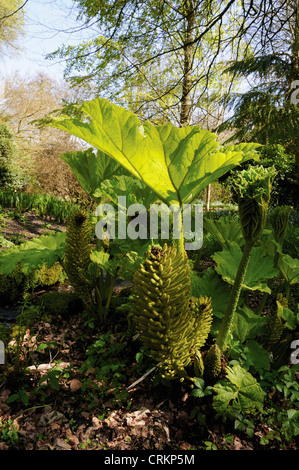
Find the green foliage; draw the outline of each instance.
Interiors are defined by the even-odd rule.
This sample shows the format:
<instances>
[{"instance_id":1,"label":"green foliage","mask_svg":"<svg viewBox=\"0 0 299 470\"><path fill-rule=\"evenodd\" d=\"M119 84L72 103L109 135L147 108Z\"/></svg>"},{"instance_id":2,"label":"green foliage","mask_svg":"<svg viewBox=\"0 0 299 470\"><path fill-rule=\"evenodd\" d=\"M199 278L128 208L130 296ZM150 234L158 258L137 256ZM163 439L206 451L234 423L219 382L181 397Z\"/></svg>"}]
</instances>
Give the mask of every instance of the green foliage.
<instances>
[{"instance_id":1,"label":"green foliage","mask_svg":"<svg viewBox=\"0 0 299 470\"><path fill-rule=\"evenodd\" d=\"M31 328L34 323L41 320L44 314L38 306L34 305L31 301L31 296L27 294L21 302L21 310L10 330L9 339L6 349L6 362L7 374L11 377L12 381L22 381L24 372L31 363L32 356L36 349L36 341L37 337L32 341L30 340L31 332ZM28 404L29 399L27 394L22 395L20 390L18 395L18 399L21 399L23 403ZM11 400L14 400L11 395Z\"/></svg>"},{"instance_id":2,"label":"green foliage","mask_svg":"<svg viewBox=\"0 0 299 470\"><path fill-rule=\"evenodd\" d=\"M244 245L244 240L240 223L239 219L233 219L227 216L223 216L218 219L214 220L210 218L204 217L203 227L206 232L212 235L214 239L220 243L223 247L227 245L228 242L236 242L240 246Z\"/></svg>"},{"instance_id":3,"label":"green foliage","mask_svg":"<svg viewBox=\"0 0 299 470\"><path fill-rule=\"evenodd\" d=\"M156 122L164 122L169 119L179 122L180 103L185 99L184 83L188 80L188 87L192 92L190 116L200 103L201 114L215 115L219 96L228 85L225 79L220 83L219 79L225 66L223 62L211 60L211 54L214 59L219 51L218 40L223 35L231 35L234 30L235 15L230 13L226 29L218 28L212 19L217 18L217 2L204 2L200 4L161 4L155 0L132 5L131 1L123 1L120 10L119 5L110 1L94 2L81 0L76 2L79 9L79 18L90 24L97 21L98 35L74 46L64 45L47 57L51 59L59 57L66 61L65 74L73 85L78 83L86 87L97 96L104 96L113 102L123 105ZM184 43L186 35L199 36L207 24L211 25L201 37L199 48L196 44L188 44L188 55ZM187 73L181 67L185 55L190 56L191 63ZM203 90L202 82L208 69L210 91ZM189 22L194 24L188 33ZM90 90L90 77L92 77L93 86Z\"/></svg>"},{"instance_id":4,"label":"green foliage","mask_svg":"<svg viewBox=\"0 0 299 470\"><path fill-rule=\"evenodd\" d=\"M126 379L125 369L127 360L125 356L124 350L127 344L125 340L116 335L110 330L100 335L96 341L87 348L86 353L86 359L79 371L86 375L82 385L82 391L84 395L84 399L88 402L91 409L95 406L95 398L106 398L110 395L113 406L130 406L129 394L124 386ZM95 378L91 377L86 372L91 370L95 370Z\"/></svg>"},{"instance_id":5,"label":"green foliage","mask_svg":"<svg viewBox=\"0 0 299 470\"><path fill-rule=\"evenodd\" d=\"M266 144L281 144L287 147L291 153L295 153L298 147L298 106L292 102L291 96L292 90L290 83L296 79L296 50L296 38L291 27L286 33L290 43L289 54L280 54L276 47L271 53L265 53L255 57L247 57L241 61L237 61L227 70L233 73L237 73L241 76L253 76L258 84L242 94L232 94L229 99L230 106L234 107L234 112L228 120L220 126L220 130L233 129L233 135L229 138L234 141L239 139L243 141L249 140ZM287 15L296 16L295 3L291 6L292 14L289 10ZM279 204L287 202L282 200Z\"/></svg>"},{"instance_id":6,"label":"green foliage","mask_svg":"<svg viewBox=\"0 0 299 470\"><path fill-rule=\"evenodd\" d=\"M18 190L22 189L28 185L29 181L28 177L19 164L20 152L16 143L14 135L5 124L0 124L0 188L3 189Z\"/></svg>"},{"instance_id":7,"label":"green foliage","mask_svg":"<svg viewBox=\"0 0 299 470\"><path fill-rule=\"evenodd\" d=\"M210 380L212 380L216 379L219 375L221 371L221 369L222 363L221 365L222 354L220 349L217 344L213 344L205 357L204 362L204 373L206 377Z\"/></svg>"},{"instance_id":8,"label":"green foliage","mask_svg":"<svg viewBox=\"0 0 299 470\"><path fill-rule=\"evenodd\" d=\"M28 292L35 289L39 286L50 286L55 284L63 279L63 272L60 263L56 263L48 269L43 263L41 269L36 269L28 274L23 273L19 264L16 269L8 274L0 274L0 305L12 305L16 303Z\"/></svg>"},{"instance_id":9,"label":"green foliage","mask_svg":"<svg viewBox=\"0 0 299 470\"><path fill-rule=\"evenodd\" d=\"M239 172L234 182L235 188L238 198L239 215L243 233L245 240L254 242L258 240L261 235L266 223L268 204L269 204L272 185L276 174L276 171L274 167L265 168L261 166L253 167L252 166L245 170Z\"/></svg>"},{"instance_id":10,"label":"green foliage","mask_svg":"<svg viewBox=\"0 0 299 470\"><path fill-rule=\"evenodd\" d=\"M48 195L42 194L32 194L24 192L8 191L0 191L0 203L5 207L15 208L22 212L30 210L34 210L39 217L52 217L60 223L64 223L80 206L72 202Z\"/></svg>"},{"instance_id":11,"label":"green foliage","mask_svg":"<svg viewBox=\"0 0 299 470\"><path fill-rule=\"evenodd\" d=\"M136 288L134 292L134 305L132 311L133 321L144 345L150 349L152 356L162 368L162 376L169 378L184 377L186 374L185 369L190 363L192 358L199 353L206 340L210 330L212 318L211 301L206 297L190 298L190 270L188 260L185 254L165 245L163 250L155 250L136 273L134 277L134 284Z\"/></svg>"},{"instance_id":12,"label":"green foliage","mask_svg":"<svg viewBox=\"0 0 299 470\"><path fill-rule=\"evenodd\" d=\"M94 149L90 148L84 151L69 152L60 156L60 158L68 164L75 175L82 188L84 189L89 196L97 202L101 202L101 197L98 199L95 195L96 191L103 182L111 179L111 178L117 176L115 175L126 173L123 167L109 156L100 150L94 153Z\"/></svg>"},{"instance_id":13,"label":"green foliage","mask_svg":"<svg viewBox=\"0 0 299 470\"><path fill-rule=\"evenodd\" d=\"M260 342L255 339L248 339L241 345L235 345L234 349L230 356L240 363L242 363L251 373L256 374L263 375L265 371L269 371L271 366L270 361L269 353L263 346Z\"/></svg>"},{"instance_id":14,"label":"green foliage","mask_svg":"<svg viewBox=\"0 0 299 470\"><path fill-rule=\"evenodd\" d=\"M267 445L276 439L279 441L286 440L288 443L299 435L298 419L299 415L298 409L299 403L299 385L296 377L298 373L298 365L287 365L275 370L265 373L263 379L260 383L263 389L268 390L268 399L264 411L264 418L267 424L272 430L264 437L260 440L262 445Z\"/></svg>"},{"instance_id":15,"label":"green foliage","mask_svg":"<svg viewBox=\"0 0 299 470\"><path fill-rule=\"evenodd\" d=\"M55 317L55 315L59 314L65 317L71 314L78 313L83 310L83 305L82 301L78 298L76 294L72 293L64 292L48 292L39 297L38 303L42 307L46 314Z\"/></svg>"},{"instance_id":16,"label":"green foliage","mask_svg":"<svg viewBox=\"0 0 299 470\"><path fill-rule=\"evenodd\" d=\"M13 420L9 419L8 420L2 419L0 425L0 437L1 441L3 441L10 447L14 448L18 442L19 440L19 435L17 427L14 425Z\"/></svg>"},{"instance_id":17,"label":"green foliage","mask_svg":"<svg viewBox=\"0 0 299 470\"><path fill-rule=\"evenodd\" d=\"M299 226L293 225L293 224L288 227L288 229L283 244L283 251L294 258L299 258L299 247L298 243L299 235Z\"/></svg>"},{"instance_id":18,"label":"green foliage","mask_svg":"<svg viewBox=\"0 0 299 470\"><path fill-rule=\"evenodd\" d=\"M102 199L108 198L115 206L119 204L118 196L126 196L126 206L134 204L142 203L148 208L157 201L157 195L147 186L140 180L128 175L115 175L111 179L103 181L94 194L97 195Z\"/></svg>"},{"instance_id":19,"label":"green foliage","mask_svg":"<svg viewBox=\"0 0 299 470\"><path fill-rule=\"evenodd\" d=\"M30 287L30 280L21 271L19 267L12 272L6 275L0 275L0 305L4 306L7 305L11 305L17 302L22 296Z\"/></svg>"},{"instance_id":20,"label":"green foliage","mask_svg":"<svg viewBox=\"0 0 299 470\"><path fill-rule=\"evenodd\" d=\"M80 210L73 215L69 221L67 230L65 244L66 242L64 261L64 266L67 276L71 283L77 295L83 302L87 306L92 303L91 293L93 286L86 274L91 263L90 256L92 248L91 243L93 232L93 228L88 215L85 211Z\"/></svg>"},{"instance_id":21,"label":"green foliage","mask_svg":"<svg viewBox=\"0 0 299 470\"><path fill-rule=\"evenodd\" d=\"M280 271L274 267L274 257L268 255L262 247L258 246L253 248L241 289L256 290L271 293L266 281L277 276ZM238 269L242 256L242 250L235 242L227 243L228 248L215 253L212 257L216 264L215 270L222 278L225 281L232 285L234 284Z\"/></svg>"},{"instance_id":22,"label":"green foliage","mask_svg":"<svg viewBox=\"0 0 299 470\"><path fill-rule=\"evenodd\" d=\"M298 188L295 182L296 165L295 164L295 156L287 151L283 145L277 144L265 145L259 150L260 156L260 163L266 168L273 166L276 170L277 174L273 183L271 194L271 199L270 206L281 206L288 205L293 206L298 204L298 196L297 194ZM252 163L254 166L255 162Z\"/></svg>"},{"instance_id":23,"label":"green foliage","mask_svg":"<svg viewBox=\"0 0 299 470\"><path fill-rule=\"evenodd\" d=\"M295 180L295 171L296 173L295 159L294 155L288 153L282 145L278 144L271 145L266 145L259 149L260 157L260 162L264 168L273 167L278 171L272 186L270 206L274 207L287 205L294 206L298 205L298 198L297 193L298 189ZM252 161L251 164L256 166L256 162Z\"/></svg>"},{"instance_id":24,"label":"green foliage","mask_svg":"<svg viewBox=\"0 0 299 470\"><path fill-rule=\"evenodd\" d=\"M289 224L289 219L291 207L287 206L278 206L273 209L270 213L268 218L273 230L274 237L276 242L282 244L285 238Z\"/></svg>"},{"instance_id":25,"label":"green foliage","mask_svg":"<svg viewBox=\"0 0 299 470\"><path fill-rule=\"evenodd\" d=\"M247 371L239 365L235 365L231 367L227 366L226 371L226 378L223 380L219 380L214 386L215 395L213 398L213 406L216 412L224 419L228 418L232 419L237 417L238 414L245 415L253 415L263 410L264 397L262 389L253 376Z\"/></svg>"},{"instance_id":26,"label":"green foliage","mask_svg":"<svg viewBox=\"0 0 299 470\"><path fill-rule=\"evenodd\" d=\"M237 313L235 318L234 325L232 331L231 348L234 344L239 345L244 342L248 339L256 339L263 332L265 325L265 317L257 315L251 308L246 305L241 305L239 304L237 308Z\"/></svg>"},{"instance_id":27,"label":"green foliage","mask_svg":"<svg viewBox=\"0 0 299 470\"><path fill-rule=\"evenodd\" d=\"M126 110L110 103L106 100L98 98L92 101L83 103L80 109L88 118L88 122L65 116L61 116L52 121L51 125L66 131L84 140L114 159L134 176L145 182L166 204L190 202L210 183L240 163L254 157L256 145L250 144L242 144L225 148L219 147L214 135L197 127L189 127L177 128L169 124L161 126L155 126L147 121L141 124L137 116ZM213 158L208 157L213 154Z\"/></svg>"},{"instance_id":28,"label":"green foliage","mask_svg":"<svg viewBox=\"0 0 299 470\"><path fill-rule=\"evenodd\" d=\"M222 351L226 346L228 336L233 325L235 313L238 305L242 289L246 282L249 284L250 274L249 265L253 252L254 246L263 232L266 222L268 206L270 199L272 182L275 176L275 169L271 167L267 169L260 167L250 168L239 173L236 183L236 189L238 196L238 205L240 221L245 242L242 254L239 260L238 267L234 277L233 285L223 319L217 336L216 343ZM229 248L234 251L241 250L236 243L231 243ZM230 276L226 275L230 270L230 266L226 265L225 270L227 271L225 275L227 281ZM257 285L249 287L255 289ZM271 268L273 277L273 266ZM257 250L261 247L254 247ZM267 286L262 289L267 289ZM261 276L268 276L264 274Z\"/></svg>"},{"instance_id":29,"label":"green foliage","mask_svg":"<svg viewBox=\"0 0 299 470\"><path fill-rule=\"evenodd\" d=\"M295 159L294 155L288 153L282 145L278 144L271 145L265 145L258 149L259 156L260 156L259 160L251 160L242 165L245 169L248 165L253 166L261 165L265 168L274 167L277 173L274 181L272 185L270 207L282 206L286 205L293 206L297 206L298 202L298 198L297 194L298 190L295 181ZM234 190L234 181L236 176L240 170L233 170L229 175L225 175L221 180L226 180L225 186L231 191L233 200L237 200Z\"/></svg>"},{"instance_id":30,"label":"green foliage","mask_svg":"<svg viewBox=\"0 0 299 470\"><path fill-rule=\"evenodd\" d=\"M18 246L14 246L7 250L3 250L0 254L0 274L8 275L19 267L20 271L26 275L31 273L44 265L49 268L62 259L64 255L65 243L65 232L58 232L50 235L43 235L37 238L34 238Z\"/></svg>"},{"instance_id":31,"label":"green foliage","mask_svg":"<svg viewBox=\"0 0 299 470\"><path fill-rule=\"evenodd\" d=\"M2 55L5 49L14 48L16 47L18 38L23 34L24 20L24 13L22 7L24 3L22 0L0 0L0 16L1 20L0 39L0 55Z\"/></svg>"},{"instance_id":32,"label":"green foliage","mask_svg":"<svg viewBox=\"0 0 299 470\"><path fill-rule=\"evenodd\" d=\"M239 199L256 199L261 205L261 198L266 202L270 202L270 198L272 183L276 174L275 168L271 167L266 169L260 165L255 167L251 166L247 169L245 169L238 174L234 182L236 192L237 192Z\"/></svg>"},{"instance_id":33,"label":"green foliage","mask_svg":"<svg viewBox=\"0 0 299 470\"><path fill-rule=\"evenodd\" d=\"M293 258L287 254L283 254L283 255L279 257L278 265L281 272L284 278L289 285L293 285L299 282L299 259L295 258Z\"/></svg>"},{"instance_id":34,"label":"green foliage","mask_svg":"<svg viewBox=\"0 0 299 470\"><path fill-rule=\"evenodd\" d=\"M212 299L213 311L213 317L222 318L223 316L224 310L223 306L226 305L230 294L230 288L221 278L215 271L213 267L208 267L203 273L199 274L193 271L191 273L191 295L195 297L200 297L200 295L209 297Z\"/></svg>"}]
</instances>

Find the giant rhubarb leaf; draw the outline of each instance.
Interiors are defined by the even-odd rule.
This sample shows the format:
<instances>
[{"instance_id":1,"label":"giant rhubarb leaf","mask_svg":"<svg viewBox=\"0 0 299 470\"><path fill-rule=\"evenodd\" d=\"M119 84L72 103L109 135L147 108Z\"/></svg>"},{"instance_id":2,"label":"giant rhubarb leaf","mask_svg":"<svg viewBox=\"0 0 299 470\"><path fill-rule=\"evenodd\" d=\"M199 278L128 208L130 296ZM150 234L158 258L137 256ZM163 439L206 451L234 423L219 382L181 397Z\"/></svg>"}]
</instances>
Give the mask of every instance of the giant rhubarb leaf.
<instances>
[{"instance_id":1,"label":"giant rhubarb leaf","mask_svg":"<svg viewBox=\"0 0 299 470\"><path fill-rule=\"evenodd\" d=\"M270 289L267 285L266 281L278 275L279 271L274 266L274 256L267 255L263 248L259 246L253 248L242 286L242 288L271 293ZM220 252L216 252L212 257L216 264L215 271L221 275L223 279L230 284L233 285L235 280L238 268L242 255L242 251L238 244L234 242L228 242L227 247Z\"/></svg>"},{"instance_id":2,"label":"giant rhubarb leaf","mask_svg":"<svg viewBox=\"0 0 299 470\"><path fill-rule=\"evenodd\" d=\"M214 390L216 393L213 400L213 405L217 413L218 413L224 416L236 417L237 414L255 414L262 411L264 399L263 392L260 386L252 375L238 364L231 367L226 368L226 380L221 380L214 386Z\"/></svg>"},{"instance_id":3,"label":"giant rhubarb leaf","mask_svg":"<svg viewBox=\"0 0 299 470\"><path fill-rule=\"evenodd\" d=\"M291 285L293 285L299 282L299 260L296 258L292 258L290 255L284 254L280 256L278 263L279 268L285 280Z\"/></svg>"},{"instance_id":4,"label":"giant rhubarb leaf","mask_svg":"<svg viewBox=\"0 0 299 470\"><path fill-rule=\"evenodd\" d=\"M230 292L230 287L221 278L214 270L211 266L199 275L196 272L192 271L191 276L191 295L195 297L206 296L211 297L212 301L213 311L213 316L218 318L222 318L229 298Z\"/></svg>"},{"instance_id":5,"label":"giant rhubarb leaf","mask_svg":"<svg viewBox=\"0 0 299 470\"><path fill-rule=\"evenodd\" d=\"M219 218L218 220L208 219L210 218L204 218L204 227L207 232L211 234L213 238L217 241L224 247L225 247L227 243L233 241L240 245L238 246L243 246L245 242L242 232L242 228L239 219L233 219L224 216Z\"/></svg>"},{"instance_id":6,"label":"giant rhubarb leaf","mask_svg":"<svg viewBox=\"0 0 299 470\"><path fill-rule=\"evenodd\" d=\"M34 238L20 245L1 251L0 256L0 274L6 275L12 273L20 264L21 271L26 275L38 268L41 268L45 263L46 267L51 267L56 262L63 258L65 250L65 232L58 232L51 235L43 235L37 238Z\"/></svg>"},{"instance_id":7,"label":"giant rhubarb leaf","mask_svg":"<svg viewBox=\"0 0 299 470\"><path fill-rule=\"evenodd\" d=\"M112 176L125 173L125 169L113 159L103 152L99 150L95 153L93 149L91 148L84 151L67 152L59 157L68 164L75 175L78 181L87 194L97 202L100 202L101 198L97 198L95 195L95 191L99 188L100 184L105 181L109 181Z\"/></svg>"},{"instance_id":8,"label":"giant rhubarb leaf","mask_svg":"<svg viewBox=\"0 0 299 470\"><path fill-rule=\"evenodd\" d=\"M125 109L111 103L105 99L98 98L83 103L81 110L86 117L85 121L80 121L75 118L67 116L61 116L53 120L50 125L68 132L90 144L115 160L134 176L140 179L154 191L162 201L169 205L176 203L182 204L192 202L199 193L210 183L244 161L254 158L258 144L242 144L226 147L220 147L214 134L209 131L203 130L196 126L189 126L178 128L169 123L165 125L156 126L147 121L142 124L136 115Z\"/></svg>"}]
</instances>

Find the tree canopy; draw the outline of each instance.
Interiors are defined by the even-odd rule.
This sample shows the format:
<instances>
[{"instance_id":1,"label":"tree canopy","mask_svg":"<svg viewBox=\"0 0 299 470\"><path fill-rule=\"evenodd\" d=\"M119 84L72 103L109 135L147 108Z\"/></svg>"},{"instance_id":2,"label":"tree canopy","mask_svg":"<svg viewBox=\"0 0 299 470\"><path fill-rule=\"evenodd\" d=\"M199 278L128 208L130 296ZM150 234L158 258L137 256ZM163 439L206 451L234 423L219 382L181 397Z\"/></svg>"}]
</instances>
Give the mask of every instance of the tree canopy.
<instances>
[{"instance_id":1,"label":"tree canopy","mask_svg":"<svg viewBox=\"0 0 299 470\"><path fill-rule=\"evenodd\" d=\"M72 83L88 85L96 94L123 105L129 105L132 110L147 118L172 120L182 126L193 121L200 122L201 108L206 110L207 101L212 102L219 91L227 96L231 90L230 83L224 76L224 65L229 61L242 59L252 53L256 54L266 48L269 41L281 41L280 32L290 20L286 11L290 1L273 1L259 0L258 2L229 0L220 3L212 0L187 0L165 1L149 0L142 2L135 0L107 0L103 1L75 0L78 8L78 17L91 32L90 39L75 46L62 46L48 57L60 57L67 60L65 76ZM210 108L207 113L215 113Z\"/></svg>"},{"instance_id":2,"label":"tree canopy","mask_svg":"<svg viewBox=\"0 0 299 470\"><path fill-rule=\"evenodd\" d=\"M24 11L23 9L28 0L0 0L0 56L9 49L16 47L17 41L23 33L24 19L23 17Z\"/></svg>"}]
</instances>

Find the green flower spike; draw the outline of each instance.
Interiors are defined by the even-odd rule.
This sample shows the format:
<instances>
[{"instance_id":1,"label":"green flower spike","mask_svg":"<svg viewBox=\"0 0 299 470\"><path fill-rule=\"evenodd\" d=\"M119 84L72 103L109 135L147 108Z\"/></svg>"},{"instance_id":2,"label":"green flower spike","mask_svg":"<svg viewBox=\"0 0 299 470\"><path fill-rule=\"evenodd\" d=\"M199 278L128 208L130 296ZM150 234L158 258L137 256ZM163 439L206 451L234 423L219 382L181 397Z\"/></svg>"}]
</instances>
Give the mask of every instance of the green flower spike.
<instances>
[{"instance_id":1,"label":"green flower spike","mask_svg":"<svg viewBox=\"0 0 299 470\"><path fill-rule=\"evenodd\" d=\"M132 313L133 321L144 345L150 349L152 356L158 363L161 368L163 377L170 379L187 377L185 370L193 358L199 354L199 350L205 342L211 328L212 318L211 299L202 297L198 299L190 298L191 283L190 278L190 267L186 253L165 245L162 250L156 249L152 250L150 256L135 274L133 281L135 288L134 296L135 304Z\"/></svg>"}]
</instances>

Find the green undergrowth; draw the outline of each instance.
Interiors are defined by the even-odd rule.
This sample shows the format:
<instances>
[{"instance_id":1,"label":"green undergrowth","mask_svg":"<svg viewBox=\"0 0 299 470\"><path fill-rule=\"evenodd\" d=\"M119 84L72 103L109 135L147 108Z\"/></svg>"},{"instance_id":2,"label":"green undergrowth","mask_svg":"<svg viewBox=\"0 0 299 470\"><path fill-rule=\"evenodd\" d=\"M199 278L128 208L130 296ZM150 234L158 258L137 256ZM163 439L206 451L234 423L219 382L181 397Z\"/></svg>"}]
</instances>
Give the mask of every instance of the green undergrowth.
<instances>
[{"instance_id":1,"label":"green undergrowth","mask_svg":"<svg viewBox=\"0 0 299 470\"><path fill-rule=\"evenodd\" d=\"M80 207L80 204L49 195L41 194L33 194L24 192L4 191L0 191L0 203L3 207L14 208L20 213L32 210L40 217L49 217L55 219L58 223L63 223L70 217L72 213Z\"/></svg>"}]
</instances>

